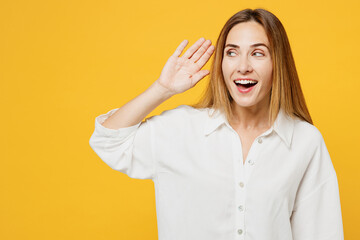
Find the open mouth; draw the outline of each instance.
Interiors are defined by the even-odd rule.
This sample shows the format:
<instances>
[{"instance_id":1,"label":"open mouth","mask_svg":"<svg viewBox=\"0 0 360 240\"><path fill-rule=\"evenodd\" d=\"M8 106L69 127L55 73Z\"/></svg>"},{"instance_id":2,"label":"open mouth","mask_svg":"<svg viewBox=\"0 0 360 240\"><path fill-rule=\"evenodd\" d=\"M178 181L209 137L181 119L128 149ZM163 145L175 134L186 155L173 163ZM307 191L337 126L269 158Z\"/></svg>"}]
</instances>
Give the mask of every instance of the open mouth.
<instances>
[{"instance_id":1,"label":"open mouth","mask_svg":"<svg viewBox=\"0 0 360 240\"><path fill-rule=\"evenodd\" d=\"M243 89L251 88L251 87L255 86L258 82L259 81L253 80L235 80L234 83L239 87Z\"/></svg>"}]
</instances>

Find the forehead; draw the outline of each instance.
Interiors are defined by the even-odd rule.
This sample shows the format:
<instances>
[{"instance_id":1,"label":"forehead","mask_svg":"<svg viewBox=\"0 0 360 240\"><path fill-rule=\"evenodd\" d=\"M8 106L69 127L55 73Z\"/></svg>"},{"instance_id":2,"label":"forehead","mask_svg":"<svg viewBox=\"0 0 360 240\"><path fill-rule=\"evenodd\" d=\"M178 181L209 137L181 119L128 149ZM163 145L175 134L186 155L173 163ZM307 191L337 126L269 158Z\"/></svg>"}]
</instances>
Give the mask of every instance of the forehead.
<instances>
[{"instance_id":1,"label":"forehead","mask_svg":"<svg viewBox=\"0 0 360 240\"><path fill-rule=\"evenodd\" d=\"M234 26L230 31L226 39L226 44L235 44L241 46L241 45L245 46L254 44L255 43L265 43L267 46L269 43L265 30L262 25L254 21L249 21L251 22L246 22L240 23Z\"/></svg>"}]
</instances>

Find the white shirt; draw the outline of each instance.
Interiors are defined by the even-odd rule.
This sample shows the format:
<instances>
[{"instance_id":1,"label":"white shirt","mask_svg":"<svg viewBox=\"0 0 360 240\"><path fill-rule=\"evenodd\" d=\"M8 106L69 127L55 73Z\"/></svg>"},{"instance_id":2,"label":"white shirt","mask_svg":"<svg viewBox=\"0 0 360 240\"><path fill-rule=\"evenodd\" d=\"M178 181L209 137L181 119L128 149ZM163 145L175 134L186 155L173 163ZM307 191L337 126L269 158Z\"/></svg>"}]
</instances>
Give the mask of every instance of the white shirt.
<instances>
[{"instance_id":1,"label":"white shirt","mask_svg":"<svg viewBox=\"0 0 360 240\"><path fill-rule=\"evenodd\" d=\"M272 127L255 139L244 164L240 138L236 131L231 127L223 114L218 113L212 118L208 115L213 109L195 109L189 106L181 105L175 109L169 110L131 127L116 129L108 129L101 125L105 119L114 113L117 109L112 110L95 118L95 130L90 139L90 145L102 160L112 168L126 174L131 178L152 179L155 185L156 206L159 240L238 240L344 240L341 209L337 176L321 134L316 127L304 121L290 119L281 111Z\"/></svg>"}]
</instances>

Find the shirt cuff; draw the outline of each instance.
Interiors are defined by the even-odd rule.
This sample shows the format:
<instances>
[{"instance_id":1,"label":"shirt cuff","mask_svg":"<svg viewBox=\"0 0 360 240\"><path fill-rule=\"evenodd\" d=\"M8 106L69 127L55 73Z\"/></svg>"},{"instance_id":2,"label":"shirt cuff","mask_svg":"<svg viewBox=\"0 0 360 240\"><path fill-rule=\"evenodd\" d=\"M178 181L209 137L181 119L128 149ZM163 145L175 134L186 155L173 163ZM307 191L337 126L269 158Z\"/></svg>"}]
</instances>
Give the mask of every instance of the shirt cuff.
<instances>
[{"instance_id":1,"label":"shirt cuff","mask_svg":"<svg viewBox=\"0 0 360 240\"><path fill-rule=\"evenodd\" d=\"M110 111L95 118L95 131L99 134L97 135L102 135L108 137L113 137L115 138L128 136L129 135L137 129L141 123L141 122L131 126L117 129L113 129L107 128L101 124L105 121L105 120L115 113L119 108L115 108L117 109L110 110Z\"/></svg>"}]
</instances>

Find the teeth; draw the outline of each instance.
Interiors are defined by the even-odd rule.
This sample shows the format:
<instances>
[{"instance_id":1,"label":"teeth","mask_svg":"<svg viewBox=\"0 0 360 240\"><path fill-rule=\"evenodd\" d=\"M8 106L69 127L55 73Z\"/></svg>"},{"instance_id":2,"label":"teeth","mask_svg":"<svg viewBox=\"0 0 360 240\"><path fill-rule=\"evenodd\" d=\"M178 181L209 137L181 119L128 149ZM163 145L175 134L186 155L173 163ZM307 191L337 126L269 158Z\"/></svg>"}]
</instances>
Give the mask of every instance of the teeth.
<instances>
[{"instance_id":1,"label":"teeth","mask_svg":"<svg viewBox=\"0 0 360 240\"><path fill-rule=\"evenodd\" d=\"M252 84L257 83L257 81L251 80L236 80L235 83L240 84Z\"/></svg>"}]
</instances>

